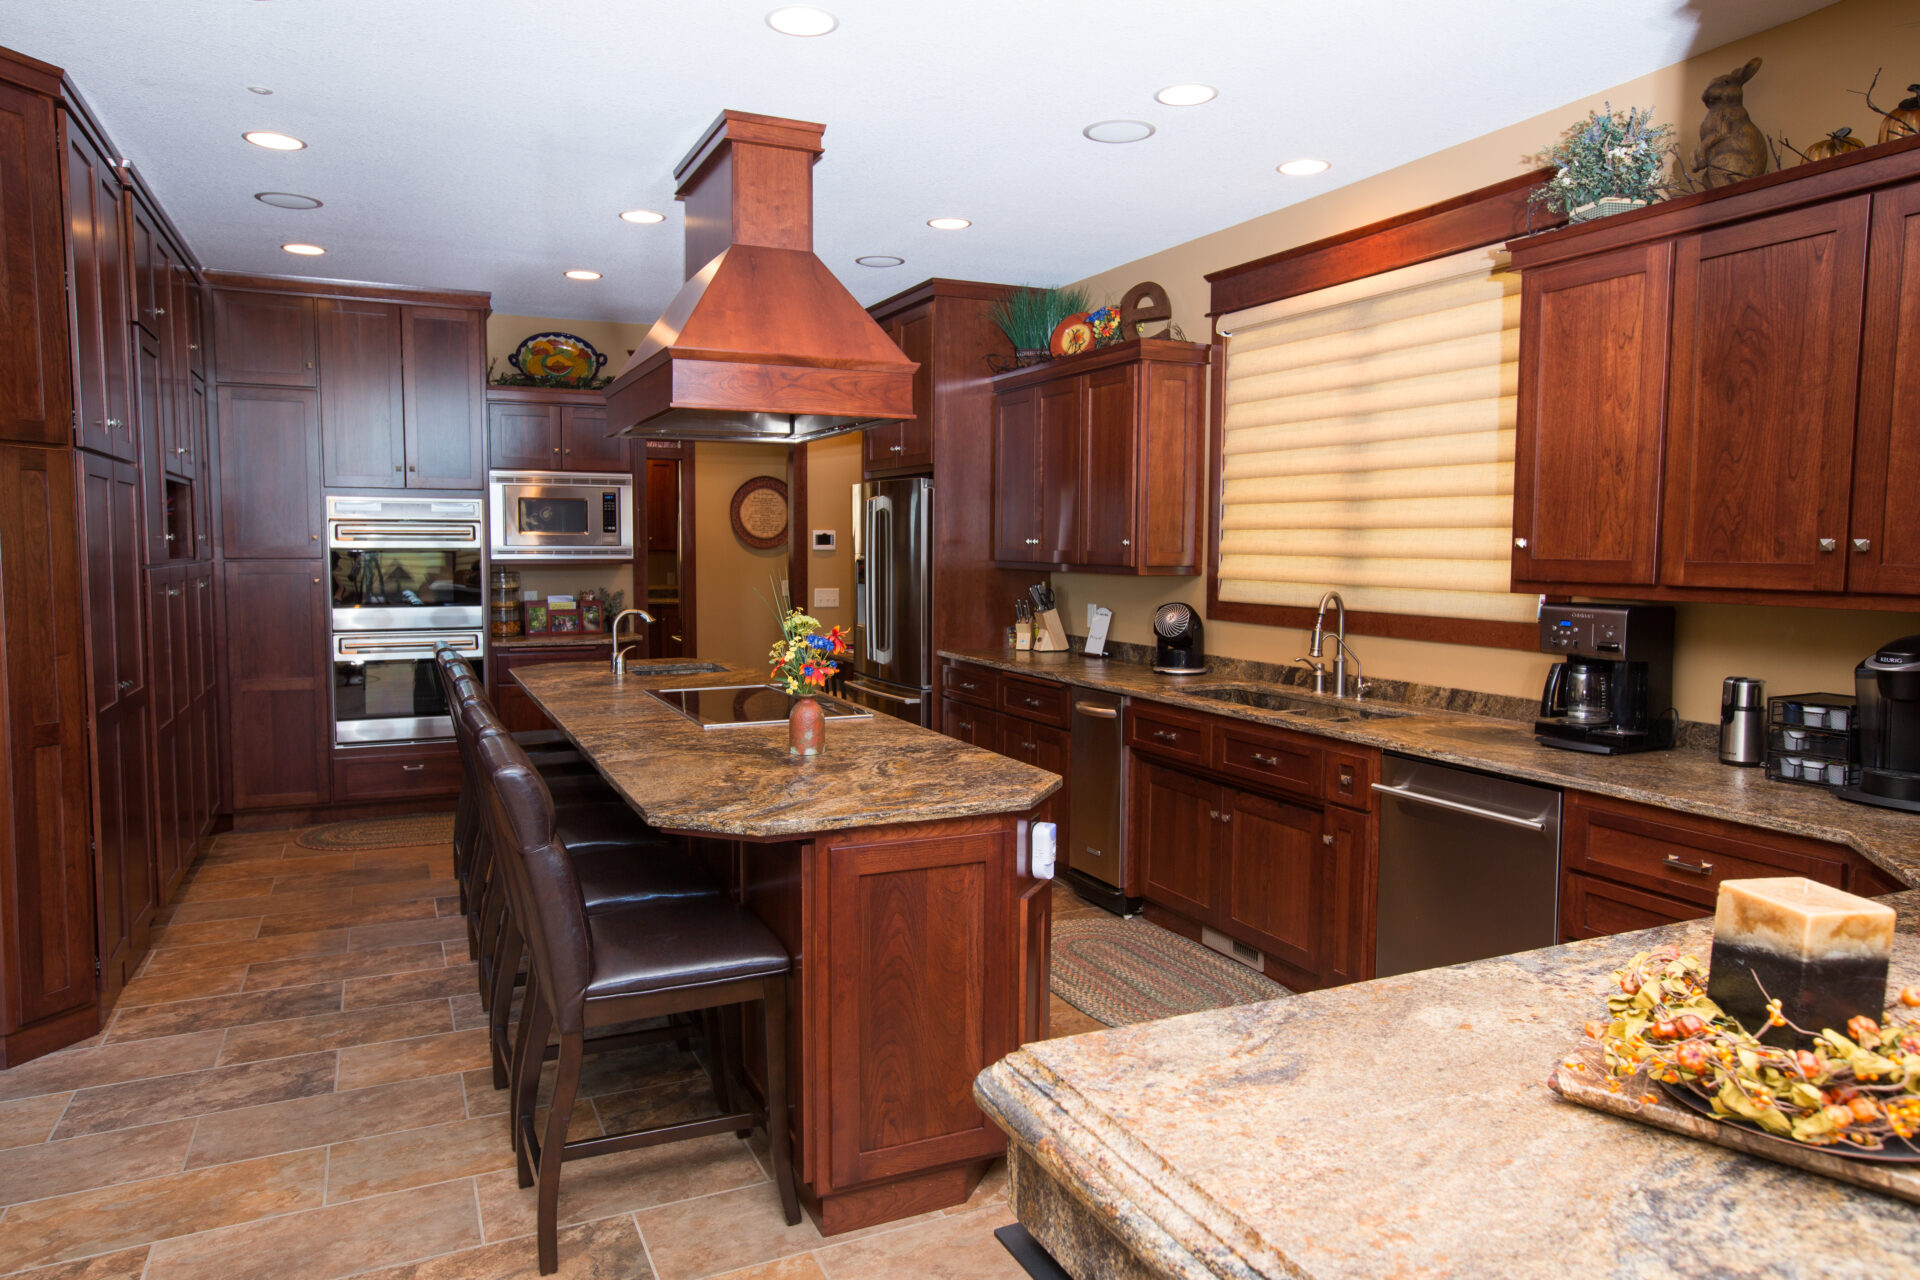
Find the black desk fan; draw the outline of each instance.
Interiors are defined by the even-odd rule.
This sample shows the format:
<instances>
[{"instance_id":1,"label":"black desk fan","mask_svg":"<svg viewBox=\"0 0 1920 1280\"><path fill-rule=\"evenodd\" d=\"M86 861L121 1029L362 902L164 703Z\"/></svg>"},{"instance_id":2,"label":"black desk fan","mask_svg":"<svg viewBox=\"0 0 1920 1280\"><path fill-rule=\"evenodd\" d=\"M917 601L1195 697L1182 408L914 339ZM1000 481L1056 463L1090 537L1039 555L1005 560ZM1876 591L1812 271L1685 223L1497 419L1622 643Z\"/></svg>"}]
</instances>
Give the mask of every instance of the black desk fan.
<instances>
[{"instance_id":1,"label":"black desk fan","mask_svg":"<svg viewBox=\"0 0 1920 1280\"><path fill-rule=\"evenodd\" d=\"M1201 619L1189 605L1181 602L1170 602L1160 605L1154 616L1153 627L1156 638L1156 652L1152 670L1167 674L1203 674L1206 670L1203 645L1204 630Z\"/></svg>"}]
</instances>

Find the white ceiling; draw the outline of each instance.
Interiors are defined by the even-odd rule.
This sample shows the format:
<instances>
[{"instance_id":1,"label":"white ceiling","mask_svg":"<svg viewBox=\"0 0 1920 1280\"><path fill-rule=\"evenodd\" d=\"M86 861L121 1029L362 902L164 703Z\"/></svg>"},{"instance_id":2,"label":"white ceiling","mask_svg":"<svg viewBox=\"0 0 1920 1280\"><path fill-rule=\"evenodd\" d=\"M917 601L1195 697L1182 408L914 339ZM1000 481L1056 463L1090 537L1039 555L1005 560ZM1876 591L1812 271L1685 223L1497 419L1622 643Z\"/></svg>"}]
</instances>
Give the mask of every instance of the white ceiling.
<instances>
[{"instance_id":1,"label":"white ceiling","mask_svg":"<svg viewBox=\"0 0 1920 1280\"><path fill-rule=\"evenodd\" d=\"M1431 153L1820 7L1826 0L1254 0L822 0L841 27L813 40L777 35L763 20L782 0L587 0L539 5L514 0L0 0L0 43L67 68L121 149L139 166L203 263L209 267L490 290L499 312L649 323L681 282L681 235L670 170L722 107L824 121L826 154L816 171L816 249L864 304L934 275L1052 284L1077 279ZM1087 142L1081 128L1112 117L1150 121L1158 134L1131 146ZM1214 84L1220 97L1203 107L1164 108L1153 93L1186 80ZM255 128L298 135L308 150L273 154L240 140ZM322 198L320 211L278 211L250 198L269 189ZM1285 178L1273 166L1306 155L1334 162L1321 178ZM627 225L614 215L636 205L668 213L657 226ZM277 247L292 239L325 245L324 259L291 258ZM852 261L862 254L899 254L905 266L873 271ZM931 231L928 217L971 217L967 231ZM594 284L561 278L571 266L604 272Z\"/></svg>"}]
</instances>

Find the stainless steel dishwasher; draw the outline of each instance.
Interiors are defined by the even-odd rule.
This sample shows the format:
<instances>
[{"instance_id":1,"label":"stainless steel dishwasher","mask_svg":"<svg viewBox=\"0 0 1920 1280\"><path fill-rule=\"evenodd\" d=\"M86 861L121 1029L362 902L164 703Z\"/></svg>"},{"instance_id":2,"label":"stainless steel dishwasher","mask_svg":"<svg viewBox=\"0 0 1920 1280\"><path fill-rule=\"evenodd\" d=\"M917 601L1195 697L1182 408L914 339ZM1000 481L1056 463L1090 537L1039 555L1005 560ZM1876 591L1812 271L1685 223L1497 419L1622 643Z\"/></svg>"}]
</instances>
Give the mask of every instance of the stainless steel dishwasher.
<instances>
[{"instance_id":1,"label":"stainless steel dishwasher","mask_svg":"<svg viewBox=\"0 0 1920 1280\"><path fill-rule=\"evenodd\" d=\"M1557 923L1561 797L1559 790L1390 753L1383 758L1382 780L1373 786L1380 803L1376 977L1477 960L1552 945L1559 941Z\"/></svg>"},{"instance_id":2,"label":"stainless steel dishwasher","mask_svg":"<svg viewBox=\"0 0 1920 1280\"><path fill-rule=\"evenodd\" d=\"M1123 740L1123 699L1118 695L1075 689L1071 725L1069 849L1065 850L1066 876L1080 895L1117 914L1128 914L1139 909L1139 901L1126 898L1127 856L1124 844L1125 751Z\"/></svg>"}]
</instances>

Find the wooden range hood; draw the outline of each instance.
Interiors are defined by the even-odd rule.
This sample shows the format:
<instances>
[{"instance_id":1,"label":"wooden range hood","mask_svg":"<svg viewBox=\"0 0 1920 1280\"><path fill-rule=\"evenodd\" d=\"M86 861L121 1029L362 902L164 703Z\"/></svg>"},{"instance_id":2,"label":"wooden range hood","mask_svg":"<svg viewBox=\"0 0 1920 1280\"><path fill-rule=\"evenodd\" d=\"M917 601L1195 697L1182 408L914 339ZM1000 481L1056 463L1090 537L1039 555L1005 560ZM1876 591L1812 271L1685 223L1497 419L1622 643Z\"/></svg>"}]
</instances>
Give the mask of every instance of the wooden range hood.
<instances>
[{"instance_id":1,"label":"wooden range hood","mask_svg":"<svg viewBox=\"0 0 1920 1280\"><path fill-rule=\"evenodd\" d=\"M677 197L685 203L685 284L605 393L611 434L640 438L795 444L911 416L915 362L908 359L813 252L811 168L820 156L824 125L725 110L676 169Z\"/></svg>"}]
</instances>

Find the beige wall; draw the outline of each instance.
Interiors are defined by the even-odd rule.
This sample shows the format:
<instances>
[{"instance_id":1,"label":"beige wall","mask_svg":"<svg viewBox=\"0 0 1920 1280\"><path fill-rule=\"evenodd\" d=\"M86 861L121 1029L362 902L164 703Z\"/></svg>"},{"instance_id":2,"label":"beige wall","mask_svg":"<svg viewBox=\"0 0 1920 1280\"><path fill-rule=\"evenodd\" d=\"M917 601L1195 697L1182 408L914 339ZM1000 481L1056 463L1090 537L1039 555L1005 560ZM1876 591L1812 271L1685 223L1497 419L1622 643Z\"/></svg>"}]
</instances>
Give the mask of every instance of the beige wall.
<instances>
[{"instance_id":1,"label":"beige wall","mask_svg":"<svg viewBox=\"0 0 1920 1280\"><path fill-rule=\"evenodd\" d=\"M770 578L784 582L787 576L787 549L760 551L741 542L731 529L731 497L743 482L761 475L788 480L789 450L787 446L704 443L695 445L694 516L695 531L696 645L698 658L758 666L780 633L767 601L771 598Z\"/></svg>"},{"instance_id":2,"label":"beige wall","mask_svg":"<svg viewBox=\"0 0 1920 1280\"><path fill-rule=\"evenodd\" d=\"M808 550L808 610L825 625L851 627L854 620L854 568L851 487L861 482L862 438L857 432L808 445L808 511L796 517L804 545L810 546L810 533L816 528L836 531L837 549L831 553ZM812 606L813 590L822 587L839 589L838 608L817 608Z\"/></svg>"},{"instance_id":3,"label":"beige wall","mask_svg":"<svg viewBox=\"0 0 1920 1280\"><path fill-rule=\"evenodd\" d=\"M1683 151L1690 152L1704 108L1698 96L1708 80L1759 54L1766 63L1747 88L1746 101L1759 127L1803 146L1843 124L1872 141L1879 121L1849 89L1864 89L1880 65L1887 67L1875 100L1890 106L1920 74L1920 27L1912 0L1847 0L1798 20L1576 101L1547 114L1081 281L1100 299L1116 300L1136 281L1156 280L1168 291L1177 319L1189 336L1202 340L1211 330L1205 273L1283 250L1454 196L1518 174L1571 123L1604 103L1646 106L1678 126ZM1694 720L1717 720L1720 678L1729 673L1765 677L1772 692L1846 691L1854 664L1883 640L1920 631L1920 615L1690 604L1680 608L1676 681L1680 714ZM1549 659L1533 653L1362 637L1354 643L1368 674L1515 695L1537 694ZM1105 575L1055 574L1064 617L1079 632L1088 600L1114 608L1113 638L1150 644L1150 611L1160 602L1177 598L1204 607L1205 579L1123 579ZM1288 629L1209 621L1208 648L1223 655L1285 662L1306 651L1304 633Z\"/></svg>"}]
</instances>

